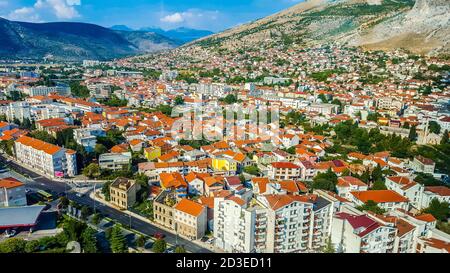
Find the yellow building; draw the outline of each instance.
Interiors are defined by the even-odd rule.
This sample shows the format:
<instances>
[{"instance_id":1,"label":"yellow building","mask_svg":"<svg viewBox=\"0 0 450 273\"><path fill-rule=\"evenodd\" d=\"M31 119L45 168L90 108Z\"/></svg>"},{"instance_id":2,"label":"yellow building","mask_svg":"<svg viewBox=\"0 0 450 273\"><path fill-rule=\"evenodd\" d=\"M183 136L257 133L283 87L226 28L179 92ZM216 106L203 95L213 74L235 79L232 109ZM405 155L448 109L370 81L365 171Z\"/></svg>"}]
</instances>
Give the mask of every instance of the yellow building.
<instances>
[{"instance_id":1,"label":"yellow building","mask_svg":"<svg viewBox=\"0 0 450 273\"><path fill-rule=\"evenodd\" d=\"M149 147L144 149L144 156L150 161L156 159L161 156L161 148L159 147Z\"/></svg>"},{"instance_id":2,"label":"yellow building","mask_svg":"<svg viewBox=\"0 0 450 273\"><path fill-rule=\"evenodd\" d=\"M236 172L237 170L237 161L233 160L234 159L220 158L213 158L212 161L212 168L216 171L221 171Z\"/></svg>"}]
</instances>

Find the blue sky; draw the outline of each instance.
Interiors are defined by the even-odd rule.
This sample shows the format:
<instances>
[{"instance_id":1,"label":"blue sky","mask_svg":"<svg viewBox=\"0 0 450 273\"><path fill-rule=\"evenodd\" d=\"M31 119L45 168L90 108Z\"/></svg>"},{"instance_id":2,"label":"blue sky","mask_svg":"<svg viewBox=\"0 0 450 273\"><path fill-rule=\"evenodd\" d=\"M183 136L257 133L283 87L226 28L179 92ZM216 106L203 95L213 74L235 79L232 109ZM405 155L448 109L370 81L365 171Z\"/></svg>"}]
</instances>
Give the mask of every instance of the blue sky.
<instances>
[{"instance_id":1,"label":"blue sky","mask_svg":"<svg viewBox=\"0 0 450 273\"><path fill-rule=\"evenodd\" d=\"M269 15L294 5L303 0L0 0L0 16L11 20L35 22L64 21L77 21L93 23L108 27L114 25L123 24L135 28L156 26L168 29L184 26L193 28L219 31Z\"/></svg>"}]
</instances>

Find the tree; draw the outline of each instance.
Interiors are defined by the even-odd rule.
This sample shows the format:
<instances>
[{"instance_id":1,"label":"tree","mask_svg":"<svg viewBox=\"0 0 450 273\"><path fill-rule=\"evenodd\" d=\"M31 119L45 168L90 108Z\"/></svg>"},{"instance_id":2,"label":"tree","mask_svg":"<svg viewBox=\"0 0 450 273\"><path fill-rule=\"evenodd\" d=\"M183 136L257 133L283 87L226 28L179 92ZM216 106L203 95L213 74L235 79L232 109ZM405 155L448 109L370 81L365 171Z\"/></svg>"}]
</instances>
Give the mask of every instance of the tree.
<instances>
[{"instance_id":1,"label":"tree","mask_svg":"<svg viewBox=\"0 0 450 273\"><path fill-rule=\"evenodd\" d=\"M441 143L439 144L444 145L449 143L449 131L447 130L445 130L443 137L441 140Z\"/></svg>"},{"instance_id":2,"label":"tree","mask_svg":"<svg viewBox=\"0 0 450 273\"><path fill-rule=\"evenodd\" d=\"M67 197L63 196L59 198L59 204L61 204L61 207L65 209L66 208L68 207L69 203L69 199Z\"/></svg>"},{"instance_id":3,"label":"tree","mask_svg":"<svg viewBox=\"0 0 450 273\"><path fill-rule=\"evenodd\" d=\"M136 245L139 247L144 247L146 242L145 236L141 235L137 238L136 243Z\"/></svg>"},{"instance_id":4,"label":"tree","mask_svg":"<svg viewBox=\"0 0 450 273\"><path fill-rule=\"evenodd\" d=\"M229 105L229 104L233 104L237 102L237 97L235 95L231 94L228 95L224 98L223 99L219 99L219 100L224 102L225 103Z\"/></svg>"},{"instance_id":5,"label":"tree","mask_svg":"<svg viewBox=\"0 0 450 273\"><path fill-rule=\"evenodd\" d=\"M89 178L98 178L101 174L100 168L98 164L94 163L92 163L85 167L82 172L83 174L83 175Z\"/></svg>"},{"instance_id":6,"label":"tree","mask_svg":"<svg viewBox=\"0 0 450 273\"><path fill-rule=\"evenodd\" d=\"M374 182L372 186L371 190L387 190L387 188L384 182L379 180L378 180Z\"/></svg>"},{"instance_id":7,"label":"tree","mask_svg":"<svg viewBox=\"0 0 450 273\"><path fill-rule=\"evenodd\" d=\"M368 200L365 205L359 206L357 208L358 210L365 211L369 211L373 212L377 214L384 214L385 212L385 210L379 207L377 203L372 200Z\"/></svg>"},{"instance_id":8,"label":"tree","mask_svg":"<svg viewBox=\"0 0 450 273\"><path fill-rule=\"evenodd\" d=\"M28 253L33 253L38 251L40 246L39 241L37 240L34 240L26 242L25 248L25 252Z\"/></svg>"},{"instance_id":9,"label":"tree","mask_svg":"<svg viewBox=\"0 0 450 273\"><path fill-rule=\"evenodd\" d=\"M424 210L425 213L429 213L433 215L437 220L442 221L447 221L447 220L450 216L450 204L447 202L440 202L438 199L434 198L430 203L429 207L425 209Z\"/></svg>"},{"instance_id":10,"label":"tree","mask_svg":"<svg viewBox=\"0 0 450 273\"><path fill-rule=\"evenodd\" d=\"M99 143L95 145L94 150L94 151L97 156L108 152L108 149L102 144Z\"/></svg>"},{"instance_id":11,"label":"tree","mask_svg":"<svg viewBox=\"0 0 450 273\"><path fill-rule=\"evenodd\" d=\"M125 236L123 235L121 227L119 225L115 225L112 229L110 240L111 250L115 253L126 253L127 251L127 244Z\"/></svg>"},{"instance_id":12,"label":"tree","mask_svg":"<svg viewBox=\"0 0 450 273\"><path fill-rule=\"evenodd\" d=\"M432 133L439 134L441 129L441 126L435 121L430 121L428 125L429 125L429 131Z\"/></svg>"},{"instance_id":13,"label":"tree","mask_svg":"<svg viewBox=\"0 0 450 273\"><path fill-rule=\"evenodd\" d=\"M88 226L83 232L81 236L82 242L82 249L83 249L85 253L96 253L98 252L97 243L96 233L98 233L95 230L89 227Z\"/></svg>"},{"instance_id":14,"label":"tree","mask_svg":"<svg viewBox=\"0 0 450 273\"><path fill-rule=\"evenodd\" d=\"M315 178L314 176L312 187L315 189L321 189L325 190L334 191L336 190L337 179L338 179L337 175L329 168L326 173L319 173Z\"/></svg>"},{"instance_id":15,"label":"tree","mask_svg":"<svg viewBox=\"0 0 450 273\"><path fill-rule=\"evenodd\" d=\"M379 181L383 182L383 174L381 166L378 164L374 169L372 172L371 177L372 175L372 180L375 182Z\"/></svg>"},{"instance_id":16,"label":"tree","mask_svg":"<svg viewBox=\"0 0 450 273\"><path fill-rule=\"evenodd\" d=\"M244 172L245 172L251 175L255 175L255 176L259 174L260 172L259 168L257 166L251 165L252 166L248 166L244 168Z\"/></svg>"},{"instance_id":17,"label":"tree","mask_svg":"<svg viewBox=\"0 0 450 273\"><path fill-rule=\"evenodd\" d=\"M166 250L167 246L167 244L164 239L159 239L155 241L152 247L152 251L156 253L162 253Z\"/></svg>"},{"instance_id":18,"label":"tree","mask_svg":"<svg viewBox=\"0 0 450 273\"><path fill-rule=\"evenodd\" d=\"M75 81L70 83L71 92L73 96L83 98L87 98L90 96L90 92L88 88L86 86L82 85L81 85L79 81Z\"/></svg>"},{"instance_id":19,"label":"tree","mask_svg":"<svg viewBox=\"0 0 450 273\"><path fill-rule=\"evenodd\" d=\"M418 135L416 130L416 126L412 126L410 129L409 135L408 137L410 141L415 141L417 139Z\"/></svg>"},{"instance_id":20,"label":"tree","mask_svg":"<svg viewBox=\"0 0 450 273\"><path fill-rule=\"evenodd\" d=\"M97 225L100 223L102 216L101 218L101 214L97 213L95 213L92 218L92 222L93 224Z\"/></svg>"},{"instance_id":21,"label":"tree","mask_svg":"<svg viewBox=\"0 0 450 273\"><path fill-rule=\"evenodd\" d=\"M184 100L183 97L179 96L178 95L175 99L175 105L182 105L184 104Z\"/></svg>"},{"instance_id":22,"label":"tree","mask_svg":"<svg viewBox=\"0 0 450 273\"><path fill-rule=\"evenodd\" d=\"M289 154L295 155L296 153L296 147L294 146L290 147L286 150Z\"/></svg>"},{"instance_id":23,"label":"tree","mask_svg":"<svg viewBox=\"0 0 450 273\"><path fill-rule=\"evenodd\" d=\"M186 253L186 251L184 247L182 246L177 246L175 249L175 253Z\"/></svg>"},{"instance_id":24,"label":"tree","mask_svg":"<svg viewBox=\"0 0 450 273\"><path fill-rule=\"evenodd\" d=\"M56 138L49 134L48 132L44 131L35 131L29 134L33 138L41 140L48 143L55 144L56 144Z\"/></svg>"},{"instance_id":25,"label":"tree","mask_svg":"<svg viewBox=\"0 0 450 273\"><path fill-rule=\"evenodd\" d=\"M323 253L335 253L335 249L334 246L331 241L331 238L328 238L326 243L327 243L323 248Z\"/></svg>"},{"instance_id":26,"label":"tree","mask_svg":"<svg viewBox=\"0 0 450 273\"><path fill-rule=\"evenodd\" d=\"M320 189L330 191L334 191L336 190L336 186L335 185L332 181L325 179L315 179L312 186L314 190L315 189Z\"/></svg>"},{"instance_id":27,"label":"tree","mask_svg":"<svg viewBox=\"0 0 450 273\"><path fill-rule=\"evenodd\" d=\"M325 94L321 93L321 95L320 93L318 97L323 103L327 103L328 101L327 96L326 98Z\"/></svg>"},{"instance_id":28,"label":"tree","mask_svg":"<svg viewBox=\"0 0 450 273\"><path fill-rule=\"evenodd\" d=\"M0 243L0 253L24 253L25 251L26 242L24 239L18 238L10 238Z\"/></svg>"},{"instance_id":29,"label":"tree","mask_svg":"<svg viewBox=\"0 0 450 273\"><path fill-rule=\"evenodd\" d=\"M85 206L84 205L81 209L81 218L82 220L86 220L89 215L90 215L90 211L89 207Z\"/></svg>"},{"instance_id":30,"label":"tree","mask_svg":"<svg viewBox=\"0 0 450 273\"><path fill-rule=\"evenodd\" d=\"M71 241L79 241L81 237L82 232L86 229L87 225L84 223L80 221L76 220L72 218L65 218L63 224L63 230L66 237L66 240Z\"/></svg>"}]
</instances>

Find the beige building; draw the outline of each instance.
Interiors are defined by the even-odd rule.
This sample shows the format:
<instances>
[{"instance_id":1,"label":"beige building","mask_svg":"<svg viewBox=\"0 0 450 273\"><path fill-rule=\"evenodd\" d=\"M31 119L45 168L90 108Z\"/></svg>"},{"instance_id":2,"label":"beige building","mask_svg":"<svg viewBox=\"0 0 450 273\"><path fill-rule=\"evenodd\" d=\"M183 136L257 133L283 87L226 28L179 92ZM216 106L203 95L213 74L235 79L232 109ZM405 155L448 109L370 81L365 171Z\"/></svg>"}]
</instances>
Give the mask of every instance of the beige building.
<instances>
[{"instance_id":1,"label":"beige building","mask_svg":"<svg viewBox=\"0 0 450 273\"><path fill-rule=\"evenodd\" d=\"M185 236L192 239L198 239L204 236L207 228L207 211L206 207L196 202L186 199L182 199L174 208L174 212L175 228L178 234Z\"/></svg>"},{"instance_id":2,"label":"beige building","mask_svg":"<svg viewBox=\"0 0 450 273\"><path fill-rule=\"evenodd\" d=\"M171 229L174 229L174 210L173 206L175 205L177 201L174 192L168 190L164 190L156 197L153 203L153 208L154 220L159 224Z\"/></svg>"},{"instance_id":3,"label":"beige building","mask_svg":"<svg viewBox=\"0 0 450 273\"><path fill-rule=\"evenodd\" d=\"M122 209L127 209L135 204L136 200L136 194L139 189L139 185L133 180L130 180L126 178L118 178L110 185L110 203Z\"/></svg>"}]
</instances>

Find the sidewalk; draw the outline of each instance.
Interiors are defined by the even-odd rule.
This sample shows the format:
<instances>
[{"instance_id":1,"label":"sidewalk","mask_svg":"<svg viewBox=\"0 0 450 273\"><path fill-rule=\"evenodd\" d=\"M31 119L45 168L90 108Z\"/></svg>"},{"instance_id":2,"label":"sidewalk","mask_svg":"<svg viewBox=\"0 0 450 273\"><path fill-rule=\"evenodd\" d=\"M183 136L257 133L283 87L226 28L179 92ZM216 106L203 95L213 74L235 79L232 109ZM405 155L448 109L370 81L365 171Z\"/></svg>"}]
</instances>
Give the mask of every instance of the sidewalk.
<instances>
[{"instance_id":1,"label":"sidewalk","mask_svg":"<svg viewBox=\"0 0 450 273\"><path fill-rule=\"evenodd\" d=\"M173 234L176 235L176 234L173 230L159 224L150 220L147 218L135 213L128 210L119 210L127 214L140 220L155 226L165 231ZM204 243L199 240L193 240L189 238L182 235L178 234L179 237L192 242L196 244L201 247L208 249L216 253L224 253L224 251L212 245ZM95 201L99 202L111 208L118 210L117 207L114 206L97 195L96 196L94 192L91 192L89 196L89 197L93 199L95 198Z\"/></svg>"}]
</instances>

